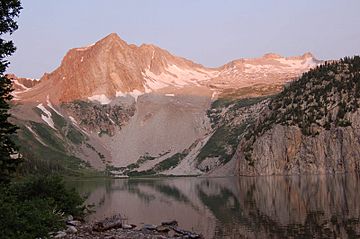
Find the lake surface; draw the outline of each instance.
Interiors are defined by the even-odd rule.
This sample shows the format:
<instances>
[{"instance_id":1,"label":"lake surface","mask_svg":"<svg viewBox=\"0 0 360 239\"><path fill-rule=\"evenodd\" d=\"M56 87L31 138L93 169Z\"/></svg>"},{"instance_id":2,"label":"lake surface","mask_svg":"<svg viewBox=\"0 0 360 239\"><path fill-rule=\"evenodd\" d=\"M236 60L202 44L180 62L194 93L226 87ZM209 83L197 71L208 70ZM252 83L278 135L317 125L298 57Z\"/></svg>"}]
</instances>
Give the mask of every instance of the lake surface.
<instances>
[{"instance_id":1,"label":"lake surface","mask_svg":"<svg viewBox=\"0 0 360 239\"><path fill-rule=\"evenodd\" d=\"M96 220L119 213L128 218L128 222L140 225L142 223L159 224L164 221L177 220L181 228L201 233L207 238L338 238L360 238L360 176L352 174L344 175L310 176L279 177L281 176L260 177L199 178L166 178L144 179L101 179L71 182L70 184L75 187L83 194L88 196L87 202L95 205L96 212L89 216L88 220Z\"/></svg>"}]
</instances>

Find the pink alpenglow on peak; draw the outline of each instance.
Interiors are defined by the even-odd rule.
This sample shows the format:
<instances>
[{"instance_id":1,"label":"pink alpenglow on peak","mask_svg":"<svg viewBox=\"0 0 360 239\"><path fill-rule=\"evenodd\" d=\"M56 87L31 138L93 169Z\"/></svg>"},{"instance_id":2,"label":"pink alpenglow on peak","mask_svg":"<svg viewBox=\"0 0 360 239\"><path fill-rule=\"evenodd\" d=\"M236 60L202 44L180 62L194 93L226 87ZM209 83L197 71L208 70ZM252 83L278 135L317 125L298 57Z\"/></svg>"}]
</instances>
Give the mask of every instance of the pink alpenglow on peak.
<instances>
[{"instance_id":1,"label":"pink alpenglow on peak","mask_svg":"<svg viewBox=\"0 0 360 239\"><path fill-rule=\"evenodd\" d=\"M59 104L63 102L69 102L79 99L86 99L96 101L102 104L107 104L117 97L129 95L136 99L143 94L160 91L166 88L175 88L180 90L187 87L216 87L220 88L235 87L246 87L256 84L283 83L290 78L295 77L319 63L310 53L306 53L302 56L285 58L273 53L267 54L260 58L236 60L219 68L208 68L181 57L175 56L165 50L150 44L144 44L139 46L128 44L114 32L90 46L71 49L67 53L58 68L49 74L44 74L39 83L28 88L24 88L18 83L16 95L18 99L23 101L44 102L49 95L53 104ZM287 75L286 80L278 74Z\"/></svg>"}]
</instances>

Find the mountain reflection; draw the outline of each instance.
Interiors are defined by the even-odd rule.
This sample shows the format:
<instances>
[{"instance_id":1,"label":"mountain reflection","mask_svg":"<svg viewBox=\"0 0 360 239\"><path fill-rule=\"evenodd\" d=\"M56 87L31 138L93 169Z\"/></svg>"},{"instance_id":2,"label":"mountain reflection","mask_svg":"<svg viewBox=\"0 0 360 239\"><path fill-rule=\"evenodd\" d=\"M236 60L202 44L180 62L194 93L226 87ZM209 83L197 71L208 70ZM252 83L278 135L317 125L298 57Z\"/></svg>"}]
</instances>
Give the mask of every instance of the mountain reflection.
<instances>
[{"instance_id":1,"label":"mountain reflection","mask_svg":"<svg viewBox=\"0 0 360 239\"><path fill-rule=\"evenodd\" d=\"M146 223L158 224L166 220L177 220L182 228L202 233L206 238L360 238L360 203L359 176L354 174L348 175L340 175L284 177L275 177L199 178L171 178L112 180L80 181L69 183L89 198L86 202L95 204L96 212L89 216L89 221L120 213L128 218L129 222L137 224Z\"/></svg>"}]
</instances>

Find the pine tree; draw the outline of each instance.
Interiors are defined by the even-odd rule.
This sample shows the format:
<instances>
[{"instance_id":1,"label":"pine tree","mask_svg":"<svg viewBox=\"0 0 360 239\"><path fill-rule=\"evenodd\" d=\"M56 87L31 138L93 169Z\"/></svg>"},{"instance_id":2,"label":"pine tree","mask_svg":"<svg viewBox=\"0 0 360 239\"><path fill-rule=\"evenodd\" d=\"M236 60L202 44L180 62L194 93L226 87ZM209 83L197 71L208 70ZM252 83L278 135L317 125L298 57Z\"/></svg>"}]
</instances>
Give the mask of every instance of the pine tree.
<instances>
[{"instance_id":1,"label":"pine tree","mask_svg":"<svg viewBox=\"0 0 360 239\"><path fill-rule=\"evenodd\" d=\"M0 182L5 182L9 180L11 175L16 169L16 167L20 161L20 157L18 157L16 147L11 137L16 131L17 127L8 121L10 116L9 111L10 107L9 102L12 98L11 91L12 93L12 84L10 80L6 78L4 74L9 63L6 59L6 57L10 56L16 49L12 41L7 41L3 39L4 35L13 33L18 28L17 23L13 19L18 16L22 7L19 0L1 0L0 7Z\"/></svg>"}]
</instances>

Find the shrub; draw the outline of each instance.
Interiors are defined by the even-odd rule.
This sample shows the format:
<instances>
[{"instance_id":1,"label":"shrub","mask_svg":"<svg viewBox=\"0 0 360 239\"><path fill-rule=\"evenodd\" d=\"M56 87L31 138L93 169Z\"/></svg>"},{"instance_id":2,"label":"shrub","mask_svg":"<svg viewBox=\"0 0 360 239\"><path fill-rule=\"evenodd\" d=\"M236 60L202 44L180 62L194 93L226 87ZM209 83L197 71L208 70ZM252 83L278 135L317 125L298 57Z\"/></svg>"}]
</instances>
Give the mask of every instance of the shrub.
<instances>
[{"instance_id":1,"label":"shrub","mask_svg":"<svg viewBox=\"0 0 360 239\"><path fill-rule=\"evenodd\" d=\"M47 199L58 210L60 210L66 214L71 214L71 215L79 217L83 216L84 206L83 208L84 199L73 189L67 189L61 177L55 176L42 176L40 177L30 177L23 181L13 184L11 188L11 193L16 196L20 200L31 200L39 198Z\"/></svg>"},{"instance_id":2,"label":"shrub","mask_svg":"<svg viewBox=\"0 0 360 239\"><path fill-rule=\"evenodd\" d=\"M12 239L12 238L21 239L36 238L46 236L49 231L60 229L63 225L62 216L53 211L52 202L46 199L37 198L29 200L19 200L8 192L2 191L0 197L0 224L1 238Z\"/></svg>"},{"instance_id":3,"label":"shrub","mask_svg":"<svg viewBox=\"0 0 360 239\"><path fill-rule=\"evenodd\" d=\"M70 190L66 188L63 181L58 177L43 176L28 178L19 182L14 182L7 185L0 185L0 226L1 238L14 239L36 238L48 236L48 232L58 230L65 226L64 221L64 216L70 214L78 217L83 216L83 205L84 201L74 189Z\"/></svg>"}]
</instances>

